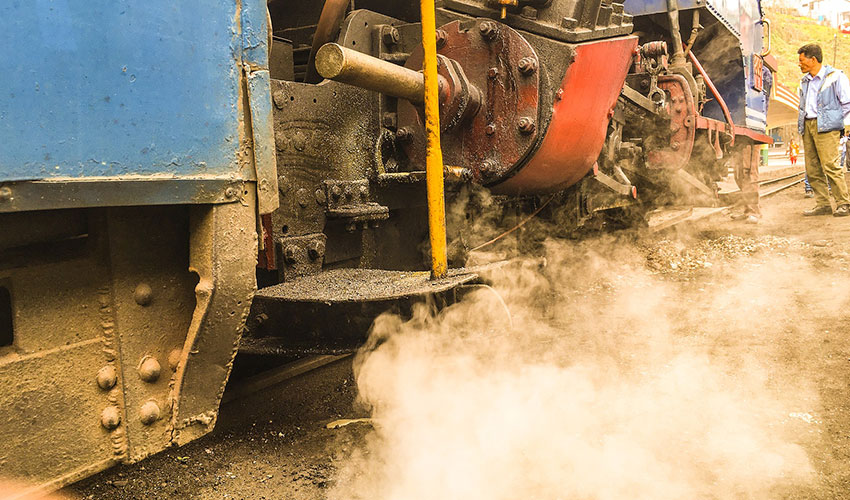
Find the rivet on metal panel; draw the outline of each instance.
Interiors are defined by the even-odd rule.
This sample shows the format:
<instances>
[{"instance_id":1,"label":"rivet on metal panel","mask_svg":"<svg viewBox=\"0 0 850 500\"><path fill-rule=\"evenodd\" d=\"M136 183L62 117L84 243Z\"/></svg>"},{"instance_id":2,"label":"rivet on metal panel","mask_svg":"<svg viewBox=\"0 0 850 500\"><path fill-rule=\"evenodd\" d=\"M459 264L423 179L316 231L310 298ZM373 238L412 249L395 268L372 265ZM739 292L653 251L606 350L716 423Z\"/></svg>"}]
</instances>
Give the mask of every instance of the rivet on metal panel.
<instances>
[{"instance_id":1,"label":"rivet on metal panel","mask_svg":"<svg viewBox=\"0 0 850 500\"><path fill-rule=\"evenodd\" d=\"M148 284L144 283L139 283L135 288L133 296L136 303L141 306L146 306L150 304L152 300L152 289Z\"/></svg>"},{"instance_id":2,"label":"rivet on metal panel","mask_svg":"<svg viewBox=\"0 0 850 500\"><path fill-rule=\"evenodd\" d=\"M281 195L285 195L289 190L290 186L286 177L286 176L282 175L278 177L278 189Z\"/></svg>"},{"instance_id":3,"label":"rivet on metal panel","mask_svg":"<svg viewBox=\"0 0 850 500\"><path fill-rule=\"evenodd\" d=\"M108 406L102 411L101 418L101 424L105 429L109 430L113 430L119 426L121 421L121 417L119 408L115 406Z\"/></svg>"},{"instance_id":4,"label":"rivet on metal panel","mask_svg":"<svg viewBox=\"0 0 850 500\"><path fill-rule=\"evenodd\" d=\"M178 367L182 354L182 348L175 348L168 354L167 361L169 366L172 371L176 371Z\"/></svg>"},{"instance_id":5,"label":"rivet on metal panel","mask_svg":"<svg viewBox=\"0 0 850 500\"><path fill-rule=\"evenodd\" d=\"M495 22L489 21L483 21L479 26L479 30L483 38L488 41L493 41L497 37L499 33L499 29Z\"/></svg>"},{"instance_id":6,"label":"rivet on metal panel","mask_svg":"<svg viewBox=\"0 0 850 500\"><path fill-rule=\"evenodd\" d=\"M534 132L536 126L534 119L528 117L524 117L519 120L518 125L519 130L524 134L529 134Z\"/></svg>"},{"instance_id":7,"label":"rivet on metal panel","mask_svg":"<svg viewBox=\"0 0 850 500\"><path fill-rule=\"evenodd\" d=\"M278 90L273 93L273 100L275 104L278 109L282 109L285 103L285 96L283 92L279 90Z\"/></svg>"},{"instance_id":8,"label":"rivet on metal panel","mask_svg":"<svg viewBox=\"0 0 850 500\"><path fill-rule=\"evenodd\" d=\"M491 123L485 127L485 132L487 135L491 135L495 134L496 130L496 128L495 124Z\"/></svg>"},{"instance_id":9,"label":"rivet on metal panel","mask_svg":"<svg viewBox=\"0 0 850 500\"><path fill-rule=\"evenodd\" d=\"M156 381L159 377L161 370L161 366L157 359L151 356L145 356L141 361L138 370L140 378L144 381L151 383Z\"/></svg>"},{"instance_id":10,"label":"rivet on metal panel","mask_svg":"<svg viewBox=\"0 0 850 500\"><path fill-rule=\"evenodd\" d=\"M309 202L309 195L306 189L302 188L296 192L296 199L298 203L302 208L307 206Z\"/></svg>"},{"instance_id":11,"label":"rivet on metal panel","mask_svg":"<svg viewBox=\"0 0 850 500\"><path fill-rule=\"evenodd\" d=\"M158 404L154 401L148 401L141 406L139 414L141 422L145 425L150 425L157 421L160 417L160 409Z\"/></svg>"},{"instance_id":12,"label":"rivet on metal panel","mask_svg":"<svg viewBox=\"0 0 850 500\"><path fill-rule=\"evenodd\" d=\"M488 69L488 77L492 79L496 78L499 74L499 69L496 67L492 67Z\"/></svg>"},{"instance_id":13,"label":"rivet on metal panel","mask_svg":"<svg viewBox=\"0 0 850 500\"><path fill-rule=\"evenodd\" d=\"M331 189L331 194L335 199L339 199L342 194L342 190L340 186L338 185L333 185Z\"/></svg>"},{"instance_id":14,"label":"rivet on metal panel","mask_svg":"<svg viewBox=\"0 0 850 500\"><path fill-rule=\"evenodd\" d=\"M315 194L316 202L319 204L325 204L327 200L325 192L321 189L317 189L314 194Z\"/></svg>"},{"instance_id":15,"label":"rivet on metal panel","mask_svg":"<svg viewBox=\"0 0 850 500\"><path fill-rule=\"evenodd\" d=\"M226 198L231 199L237 196L238 192L234 187L229 187L225 189L225 193L224 193Z\"/></svg>"},{"instance_id":16,"label":"rivet on metal panel","mask_svg":"<svg viewBox=\"0 0 850 500\"><path fill-rule=\"evenodd\" d=\"M10 188L6 186L2 187L0 187L0 203L10 201L12 198L12 192Z\"/></svg>"},{"instance_id":17,"label":"rivet on metal panel","mask_svg":"<svg viewBox=\"0 0 850 500\"><path fill-rule=\"evenodd\" d=\"M108 390L112 388L116 385L117 381L117 373L114 367L109 365L103 367L98 371L96 379L99 387L104 390Z\"/></svg>"}]
</instances>

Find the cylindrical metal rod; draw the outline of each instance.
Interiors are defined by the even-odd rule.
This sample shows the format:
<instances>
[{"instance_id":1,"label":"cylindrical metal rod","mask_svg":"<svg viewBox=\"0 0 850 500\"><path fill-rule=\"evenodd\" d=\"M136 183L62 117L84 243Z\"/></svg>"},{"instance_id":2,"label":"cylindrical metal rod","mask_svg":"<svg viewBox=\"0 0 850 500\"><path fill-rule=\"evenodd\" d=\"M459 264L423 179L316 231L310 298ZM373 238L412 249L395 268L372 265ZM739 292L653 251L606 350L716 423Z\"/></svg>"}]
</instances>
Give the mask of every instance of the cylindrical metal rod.
<instances>
[{"instance_id":1,"label":"cylindrical metal rod","mask_svg":"<svg viewBox=\"0 0 850 500\"><path fill-rule=\"evenodd\" d=\"M426 126L426 185L429 219L429 231L431 247L431 279L443 279L448 271L443 161L440 140L440 106L439 85L436 37L435 0L421 0L421 17L422 39L424 51L424 95Z\"/></svg>"},{"instance_id":2,"label":"cylindrical metal rod","mask_svg":"<svg viewBox=\"0 0 850 500\"><path fill-rule=\"evenodd\" d=\"M323 77L392 96L405 99L415 104L422 104L425 91L425 79L423 74L348 48L343 47L335 43L330 43L321 47L316 56L316 68Z\"/></svg>"},{"instance_id":3,"label":"cylindrical metal rod","mask_svg":"<svg viewBox=\"0 0 850 500\"><path fill-rule=\"evenodd\" d=\"M323 45L337 38L340 30L340 26L346 14L349 4L349 0L325 0L325 2L313 38L313 42L309 56L305 77L305 83L319 83L322 79L316 70L315 60L317 52Z\"/></svg>"},{"instance_id":4,"label":"cylindrical metal rod","mask_svg":"<svg viewBox=\"0 0 850 500\"><path fill-rule=\"evenodd\" d=\"M680 67L685 65L685 57L679 23L679 11L678 0L667 0L668 14L668 18L670 26L673 50L674 51L671 65L675 67Z\"/></svg>"}]
</instances>

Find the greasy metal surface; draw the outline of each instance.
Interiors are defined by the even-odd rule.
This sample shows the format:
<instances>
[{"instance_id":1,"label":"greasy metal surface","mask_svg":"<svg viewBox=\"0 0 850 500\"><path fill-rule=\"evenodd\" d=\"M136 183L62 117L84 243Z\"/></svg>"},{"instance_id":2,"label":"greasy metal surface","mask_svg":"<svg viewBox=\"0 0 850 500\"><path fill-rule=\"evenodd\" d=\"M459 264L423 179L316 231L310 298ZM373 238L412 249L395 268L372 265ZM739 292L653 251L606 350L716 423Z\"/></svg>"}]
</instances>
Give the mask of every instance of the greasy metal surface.
<instances>
[{"instance_id":1,"label":"greasy metal surface","mask_svg":"<svg viewBox=\"0 0 850 500\"><path fill-rule=\"evenodd\" d=\"M0 15L6 22L0 36L0 46L22 48L0 52L0 64L11 77L5 78L0 106L0 177L4 181L72 177L167 174L177 176L223 175L235 172L238 168L239 132L239 95L242 49L239 2L207 2L200 16L195 4L157 0L142 2L95 0L52 2L1 2Z\"/></svg>"},{"instance_id":2,"label":"greasy metal surface","mask_svg":"<svg viewBox=\"0 0 850 500\"><path fill-rule=\"evenodd\" d=\"M551 121L541 145L525 166L514 176L493 188L497 193L515 194L557 190L574 184L592 168L603 146L610 115L616 103L637 43L637 37L631 36L596 42L575 45L575 60L569 67L560 87L562 98L555 102Z\"/></svg>"},{"instance_id":3,"label":"greasy metal surface","mask_svg":"<svg viewBox=\"0 0 850 500\"><path fill-rule=\"evenodd\" d=\"M540 68L540 61L534 49L522 35L506 25L488 20L469 22L454 21L439 28L445 35L445 41L438 48L438 54L457 63L462 73L461 78L452 78L445 58L439 72L450 82L457 79L456 94L467 90L463 86L475 87L480 94L480 106L474 115L458 118L446 113L440 119L455 118L441 124L443 130L442 141L445 164L469 168L477 181L486 184L497 183L512 171L533 147L538 136ZM398 102L398 127L412 132L404 147L414 164L424 165L425 138L423 118L419 110L408 102ZM405 66L412 69L422 68L422 49L416 49ZM521 71L520 62L526 60L532 71ZM526 129L520 127L523 120L530 122Z\"/></svg>"},{"instance_id":4,"label":"greasy metal surface","mask_svg":"<svg viewBox=\"0 0 850 500\"><path fill-rule=\"evenodd\" d=\"M430 273L426 271L411 272L370 269L338 269L326 271L317 275L300 278L294 281L262 289L257 292L257 299L296 302L328 303L380 301L443 292L477 279L477 274L465 272L461 269L451 269L445 279L430 281Z\"/></svg>"},{"instance_id":5,"label":"greasy metal surface","mask_svg":"<svg viewBox=\"0 0 850 500\"><path fill-rule=\"evenodd\" d=\"M122 461L132 461L171 444L170 424L159 419L146 426L140 422L142 406L155 401L162 417L169 414L172 372L167 362L169 352L183 342L194 305L192 294L194 278L188 270L187 239L188 209L184 207L151 207L53 211L27 215L31 221L44 223L44 227L30 228L13 222L23 214L0 215L0 224L31 234L7 241L0 257L0 279L11 292L14 321L14 345L0 348L0 376L4 389L0 393L0 470L6 478L22 480L39 488L53 489ZM63 223L75 229L72 234L58 229ZM161 367L156 377L153 361Z\"/></svg>"},{"instance_id":6,"label":"greasy metal surface","mask_svg":"<svg viewBox=\"0 0 850 500\"><path fill-rule=\"evenodd\" d=\"M268 214L279 208L276 154L275 149L273 116L272 111L270 74L268 70L250 70L246 67L246 74L251 120L252 141L258 206L258 213L263 214Z\"/></svg>"},{"instance_id":7,"label":"greasy metal surface","mask_svg":"<svg viewBox=\"0 0 850 500\"><path fill-rule=\"evenodd\" d=\"M47 181L16 182L0 183L0 213L102 206L170 205L175 204L216 204L238 202L242 197L242 193L247 183L229 178L206 178L198 179L176 178L89 178L84 180L74 179L58 179Z\"/></svg>"},{"instance_id":8,"label":"greasy metal surface","mask_svg":"<svg viewBox=\"0 0 850 500\"><path fill-rule=\"evenodd\" d=\"M549 2L523 1L518 6L508 10L506 23L517 28L558 40L573 42L624 35L632 31L632 16L626 13L623 3L603 2L599 0L553 0ZM478 17L498 18L500 13L489 0L446 0L443 5L447 8Z\"/></svg>"},{"instance_id":9,"label":"greasy metal surface","mask_svg":"<svg viewBox=\"0 0 850 500\"><path fill-rule=\"evenodd\" d=\"M320 272L326 250L327 236L321 232L308 235L287 237L280 239L277 244L276 259L285 281L291 281L303 276L313 275Z\"/></svg>"},{"instance_id":10,"label":"greasy metal surface","mask_svg":"<svg viewBox=\"0 0 850 500\"><path fill-rule=\"evenodd\" d=\"M182 445L211 431L217 417L219 404L228 378L256 285L256 258L258 245L256 229L255 200L253 193L248 190L244 204L192 207L190 215L189 269L199 277L195 289L195 305L185 342L173 358L176 362L173 390L172 444Z\"/></svg>"},{"instance_id":11,"label":"greasy metal surface","mask_svg":"<svg viewBox=\"0 0 850 500\"><path fill-rule=\"evenodd\" d=\"M653 141L646 154L646 168L677 170L683 168L690 159L694 144L696 125L696 109L693 96L685 79L679 75L658 76L658 87L666 92L668 97L663 108L669 118L669 126L667 130L659 131L658 143Z\"/></svg>"}]
</instances>

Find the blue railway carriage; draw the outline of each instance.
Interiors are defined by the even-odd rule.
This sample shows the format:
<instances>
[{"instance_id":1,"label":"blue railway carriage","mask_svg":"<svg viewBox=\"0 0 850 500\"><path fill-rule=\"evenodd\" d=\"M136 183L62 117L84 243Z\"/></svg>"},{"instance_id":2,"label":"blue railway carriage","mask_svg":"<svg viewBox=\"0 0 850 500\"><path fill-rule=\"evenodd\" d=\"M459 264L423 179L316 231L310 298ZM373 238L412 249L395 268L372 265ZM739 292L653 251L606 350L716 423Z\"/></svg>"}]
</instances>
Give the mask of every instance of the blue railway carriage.
<instances>
[{"instance_id":1,"label":"blue railway carriage","mask_svg":"<svg viewBox=\"0 0 850 500\"><path fill-rule=\"evenodd\" d=\"M650 208L717 203L716 182L731 166L752 166L754 148L771 140L765 135L767 75L763 70L769 27L757 0L434 0L437 30L423 34L419 1L381 0L169 0L5 0L0 6L4 27L0 37L0 277L0 478L25 482L40 490L55 489L118 463L133 463L171 446L179 446L212 431L237 350L257 356L350 351L362 343L375 314L427 297L455 300L477 273L455 270L435 281L426 270L440 252L440 223L429 228L425 184L426 132L423 61L438 67L440 128L446 166L442 193L449 212L447 265L464 268L471 251L514 229L518 217L535 216L570 230L621 222L642 224ZM436 43L436 54L424 49L423 36Z\"/></svg>"}]
</instances>

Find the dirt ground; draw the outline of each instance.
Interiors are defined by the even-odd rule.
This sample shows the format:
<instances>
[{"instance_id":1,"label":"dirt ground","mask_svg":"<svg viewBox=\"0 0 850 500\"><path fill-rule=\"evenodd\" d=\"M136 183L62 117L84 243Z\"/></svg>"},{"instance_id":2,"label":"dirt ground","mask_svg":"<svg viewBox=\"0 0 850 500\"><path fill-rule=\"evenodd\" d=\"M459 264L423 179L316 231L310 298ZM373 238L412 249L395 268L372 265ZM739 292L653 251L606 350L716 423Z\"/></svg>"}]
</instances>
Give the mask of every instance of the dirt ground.
<instances>
[{"instance_id":1,"label":"dirt ground","mask_svg":"<svg viewBox=\"0 0 850 500\"><path fill-rule=\"evenodd\" d=\"M355 424L332 430L324 426L335 419L369 416L355 406L356 391L350 358L293 379L263 393L224 405L214 433L183 448L166 451L138 464L114 468L69 487L63 493L82 499L281 499L308 500L324 498L341 460L368 436L369 424ZM788 408L788 425L795 442L803 447L817 473L809 484L777 487L771 498L804 499L850 499L850 325L850 318L840 315L825 319L814 312L769 326L774 335L772 342L745 338L721 341L699 337L693 342L718 342L712 347L722 356L734 357L741 347L764 355L779 369L767 383L778 395L801 379L814 381L816 395L807 407ZM673 233L647 236L641 243L647 250L647 265L680 286L685 300L698 302L705 297L705 248L724 255L725 262L713 262L733 272L743 257L751 265L753 256L781 253L808 261L831 282L824 284L824 294L850 280L850 218L802 217L799 213L814 204L804 197L801 184L763 201L764 217L760 225L747 225L718 216ZM718 322L747 308L722 310L697 307L694 323Z\"/></svg>"}]
</instances>

